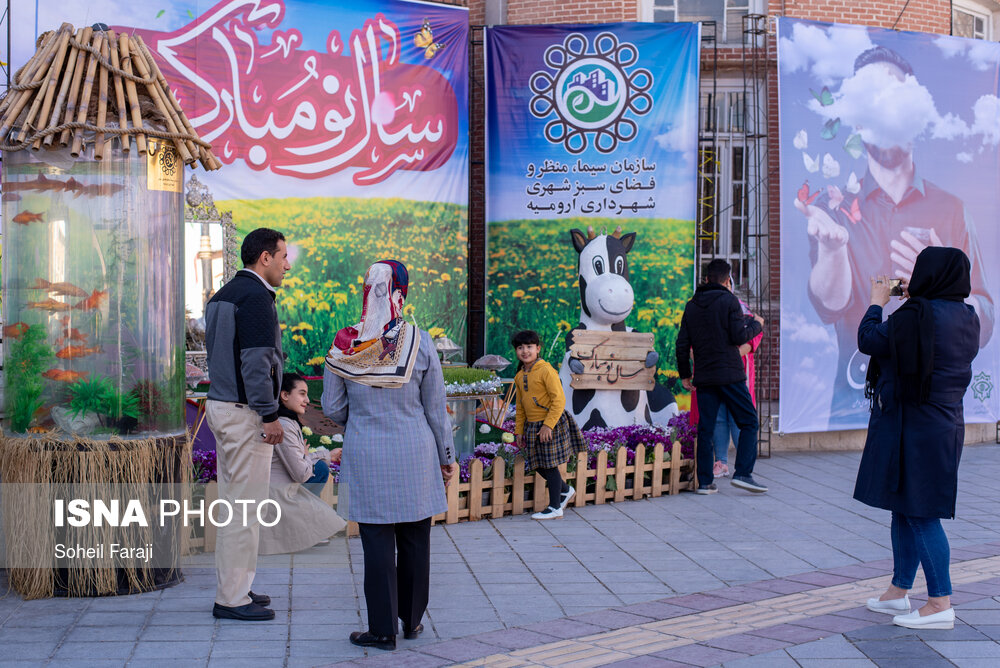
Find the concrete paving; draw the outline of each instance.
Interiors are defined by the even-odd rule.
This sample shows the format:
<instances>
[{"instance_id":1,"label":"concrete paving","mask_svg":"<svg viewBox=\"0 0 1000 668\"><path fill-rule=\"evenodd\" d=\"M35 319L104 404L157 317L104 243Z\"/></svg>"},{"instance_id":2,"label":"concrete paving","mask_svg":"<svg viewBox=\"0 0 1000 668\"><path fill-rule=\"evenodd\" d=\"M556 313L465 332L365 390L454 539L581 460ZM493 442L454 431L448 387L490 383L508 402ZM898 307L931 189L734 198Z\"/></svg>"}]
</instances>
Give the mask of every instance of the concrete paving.
<instances>
[{"instance_id":1,"label":"concrete paving","mask_svg":"<svg viewBox=\"0 0 1000 668\"><path fill-rule=\"evenodd\" d=\"M0 665L144 666L162 664L193 666L318 666L339 663L404 666L478 665L769 666L1000 666L1000 514L1000 446L985 444L967 448L963 459L957 520L944 523L951 541L958 621L954 631L915 632L891 626L891 618L864 610L864 600L889 582L889 512L871 509L850 499L860 453L792 453L759 460L754 476L772 487L767 495L752 495L720 481L720 493L709 497L690 494L570 510L564 519L538 523L525 516L436 527L432 530L432 589L424 636L389 653L349 645L348 634L365 626L361 542L346 538L296 555L262 558L254 590L271 596L278 618L267 623L243 623L211 618L214 583L211 554L186 559L184 583L166 590L127 597L23 601L12 591L0 599Z\"/></svg>"}]
</instances>

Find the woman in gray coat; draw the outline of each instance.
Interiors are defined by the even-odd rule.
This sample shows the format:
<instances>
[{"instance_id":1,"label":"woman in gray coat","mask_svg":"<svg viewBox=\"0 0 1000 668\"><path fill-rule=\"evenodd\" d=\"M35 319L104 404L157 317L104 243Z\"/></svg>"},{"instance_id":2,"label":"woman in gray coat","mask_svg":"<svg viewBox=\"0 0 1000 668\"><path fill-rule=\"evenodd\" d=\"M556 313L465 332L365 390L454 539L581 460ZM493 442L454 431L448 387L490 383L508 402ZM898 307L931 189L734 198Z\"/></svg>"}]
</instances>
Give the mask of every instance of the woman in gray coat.
<instances>
[{"instance_id":1,"label":"woman in gray coat","mask_svg":"<svg viewBox=\"0 0 1000 668\"><path fill-rule=\"evenodd\" d=\"M445 488L457 469L442 373L431 336L403 320L402 309L409 285L406 267L394 260L374 263L365 275L363 317L358 325L340 330L327 357L322 402L324 412L332 421L345 426L340 492L347 495L347 519L358 522L364 554L365 577L364 586L368 612L369 631L351 633L352 644L395 650L398 618L402 620L404 638L416 638L423 629L421 620L428 601L431 516L447 511Z\"/></svg>"}]
</instances>

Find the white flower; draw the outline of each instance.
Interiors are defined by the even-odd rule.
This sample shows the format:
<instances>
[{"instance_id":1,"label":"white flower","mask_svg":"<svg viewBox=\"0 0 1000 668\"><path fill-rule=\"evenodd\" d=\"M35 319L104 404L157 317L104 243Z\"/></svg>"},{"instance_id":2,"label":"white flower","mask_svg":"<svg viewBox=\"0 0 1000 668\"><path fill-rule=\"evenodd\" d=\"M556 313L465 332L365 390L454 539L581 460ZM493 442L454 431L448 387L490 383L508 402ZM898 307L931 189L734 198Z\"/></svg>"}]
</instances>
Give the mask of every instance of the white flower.
<instances>
[{"instance_id":1,"label":"white flower","mask_svg":"<svg viewBox=\"0 0 1000 668\"><path fill-rule=\"evenodd\" d=\"M479 426L479 432L483 434L487 434L490 432L491 428L489 424L484 423Z\"/></svg>"},{"instance_id":2,"label":"white flower","mask_svg":"<svg viewBox=\"0 0 1000 668\"><path fill-rule=\"evenodd\" d=\"M304 436L308 437L313 435L313 431L308 427L303 426L305 427L302 427L302 432Z\"/></svg>"},{"instance_id":3,"label":"white flower","mask_svg":"<svg viewBox=\"0 0 1000 668\"><path fill-rule=\"evenodd\" d=\"M334 434L332 438L333 441L338 443L343 442L344 439L342 434Z\"/></svg>"},{"instance_id":4,"label":"white flower","mask_svg":"<svg viewBox=\"0 0 1000 668\"><path fill-rule=\"evenodd\" d=\"M321 444L326 445L330 445L332 444L332 440L329 435L324 435L319 438Z\"/></svg>"},{"instance_id":5,"label":"white flower","mask_svg":"<svg viewBox=\"0 0 1000 668\"><path fill-rule=\"evenodd\" d=\"M501 440L505 443L513 443L515 439L514 434L505 431L502 435Z\"/></svg>"}]
</instances>

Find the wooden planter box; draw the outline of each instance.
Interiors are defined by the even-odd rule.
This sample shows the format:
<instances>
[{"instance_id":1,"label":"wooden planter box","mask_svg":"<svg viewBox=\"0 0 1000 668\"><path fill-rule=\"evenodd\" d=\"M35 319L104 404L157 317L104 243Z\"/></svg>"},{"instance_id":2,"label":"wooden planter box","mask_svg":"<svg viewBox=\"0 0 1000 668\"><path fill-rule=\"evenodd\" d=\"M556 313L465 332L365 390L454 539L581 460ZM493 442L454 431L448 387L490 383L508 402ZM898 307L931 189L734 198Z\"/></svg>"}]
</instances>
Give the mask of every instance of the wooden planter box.
<instances>
[{"instance_id":1,"label":"wooden planter box","mask_svg":"<svg viewBox=\"0 0 1000 668\"><path fill-rule=\"evenodd\" d=\"M571 505L576 507L675 494L685 489L692 489L694 460L681 458L679 442L675 442L669 454L664 452L663 444L658 444L654 450L652 463L645 463L646 451L642 445L637 448L634 464L628 464L626 447L617 450L614 468L608 468L608 452L599 452L595 468L587 468L588 453L577 453L576 471L567 477L566 466L559 467L567 481L575 487L576 495ZM537 512L545 507L548 499L544 479L536 473L525 474L523 458L515 459L513 477L505 477L505 461L498 456L492 461L490 478L484 480L484 464L478 459L471 460L469 481L453 483L447 489L448 511L433 517L432 523L453 523ZM189 538L187 553L214 551L217 528L209 523L200 536ZM323 489L321 499L335 506L337 499L336 485L331 479ZM218 498L217 483L211 482L205 485L205 507ZM356 523L348 522L348 536L359 535ZM683 469L691 469L690 481L682 483L680 479Z\"/></svg>"}]
</instances>

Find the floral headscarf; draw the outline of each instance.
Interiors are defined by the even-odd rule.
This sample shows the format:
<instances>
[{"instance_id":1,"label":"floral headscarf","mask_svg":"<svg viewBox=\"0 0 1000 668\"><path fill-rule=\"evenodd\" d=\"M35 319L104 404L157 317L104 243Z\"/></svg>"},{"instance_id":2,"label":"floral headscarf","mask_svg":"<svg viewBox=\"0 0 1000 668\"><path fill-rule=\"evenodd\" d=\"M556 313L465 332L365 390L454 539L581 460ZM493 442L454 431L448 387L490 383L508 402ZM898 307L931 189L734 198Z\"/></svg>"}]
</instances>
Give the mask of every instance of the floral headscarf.
<instances>
[{"instance_id":1,"label":"floral headscarf","mask_svg":"<svg viewBox=\"0 0 1000 668\"><path fill-rule=\"evenodd\" d=\"M398 261L388 260L374 263L365 274L362 315L359 324L339 330L327 357L326 363L331 372L359 383L380 387L400 387L409 381L419 344L418 331L403 319L402 312L408 289L408 274L404 265Z\"/></svg>"}]
</instances>

